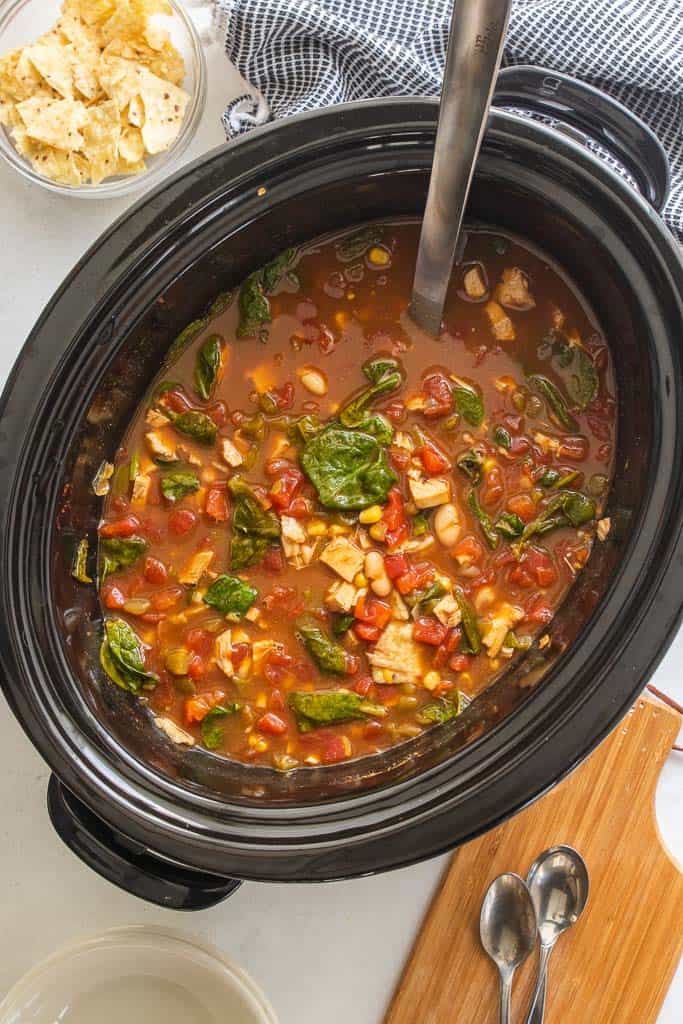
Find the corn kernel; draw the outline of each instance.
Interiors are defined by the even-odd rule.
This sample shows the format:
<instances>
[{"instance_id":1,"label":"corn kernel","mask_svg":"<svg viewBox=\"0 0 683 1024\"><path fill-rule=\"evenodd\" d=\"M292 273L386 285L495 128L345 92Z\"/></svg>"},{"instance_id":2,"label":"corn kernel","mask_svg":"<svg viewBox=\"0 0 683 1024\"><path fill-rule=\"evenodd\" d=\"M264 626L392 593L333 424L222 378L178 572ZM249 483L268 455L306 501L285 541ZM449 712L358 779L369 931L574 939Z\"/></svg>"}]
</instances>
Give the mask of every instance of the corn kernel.
<instances>
[{"instance_id":1,"label":"corn kernel","mask_svg":"<svg viewBox=\"0 0 683 1024\"><path fill-rule=\"evenodd\" d=\"M378 522L382 518L383 510L381 506L377 505L373 505L363 510L359 513L359 522L363 524L373 524Z\"/></svg>"},{"instance_id":2,"label":"corn kernel","mask_svg":"<svg viewBox=\"0 0 683 1024\"><path fill-rule=\"evenodd\" d=\"M257 752L262 753L268 750L268 742L254 733L251 733L248 740L249 746Z\"/></svg>"},{"instance_id":3,"label":"corn kernel","mask_svg":"<svg viewBox=\"0 0 683 1024\"><path fill-rule=\"evenodd\" d=\"M246 656L240 664L237 673L239 677L243 679L247 678L250 674L252 669L252 659Z\"/></svg>"},{"instance_id":4,"label":"corn kernel","mask_svg":"<svg viewBox=\"0 0 683 1024\"><path fill-rule=\"evenodd\" d=\"M440 673L432 670L432 671L427 672L423 678L423 686L428 690L432 691L438 686L441 681Z\"/></svg>"},{"instance_id":5,"label":"corn kernel","mask_svg":"<svg viewBox=\"0 0 683 1024\"><path fill-rule=\"evenodd\" d=\"M488 458L484 459L483 466L485 472L490 472L490 470L496 467L497 463L495 459L491 457L486 457Z\"/></svg>"},{"instance_id":6,"label":"corn kernel","mask_svg":"<svg viewBox=\"0 0 683 1024\"><path fill-rule=\"evenodd\" d=\"M392 681L392 674L391 670L387 669L383 669L383 676L385 683L391 683Z\"/></svg>"},{"instance_id":7,"label":"corn kernel","mask_svg":"<svg viewBox=\"0 0 683 1024\"><path fill-rule=\"evenodd\" d=\"M320 758L314 755L310 755L305 758L304 763L310 766L315 766L320 764Z\"/></svg>"},{"instance_id":8,"label":"corn kernel","mask_svg":"<svg viewBox=\"0 0 683 1024\"><path fill-rule=\"evenodd\" d=\"M368 253L368 260L373 266L384 267L390 263L391 257L389 251L383 247L377 246L373 246Z\"/></svg>"},{"instance_id":9,"label":"corn kernel","mask_svg":"<svg viewBox=\"0 0 683 1024\"><path fill-rule=\"evenodd\" d=\"M355 576L353 580L354 585L359 588L366 588L368 585L368 580L363 572L358 572Z\"/></svg>"},{"instance_id":10,"label":"corn kernel","mask_svg":"<svg viewBox=\"0 0 683 1024\"><path fill-rule=\"evenodd\" d=\"M311 520L307 527L307 533L311 536L324 536L327 532L327 524L321 520Z\"/></svg>"},{"instance_id":11,"label":"corn kernel","mask_svg":"<svg viewBox=\"0 0 683 1024\"><path fill-rule=\"evenodd\" d=\"M267 697L265 693L260 693L257 697L255 703L258 708L263 709L267 708Z\"/></svg>"},{"instance_id":12,"label":"corn kernel","mask_svg":"<svg viewBox=\"0 0 683 1024\"><path fill-rule=\"evenodd\" d=\"M386 527L384 523L379 523L371 525L368 532L372 539L378 541L384 541L386 534Z\"/></svg>"},{"instance_id":13,"label":"corn kernel","mask_svg":"<svg viewBox=\"0 0 683 1024\"><path fill-rule=\"evenodd\" d=\"M333 537L351 534L352 530L350 526L344 524L332 524L328 529L329 535Z\"/></svg>"}]
</instances>

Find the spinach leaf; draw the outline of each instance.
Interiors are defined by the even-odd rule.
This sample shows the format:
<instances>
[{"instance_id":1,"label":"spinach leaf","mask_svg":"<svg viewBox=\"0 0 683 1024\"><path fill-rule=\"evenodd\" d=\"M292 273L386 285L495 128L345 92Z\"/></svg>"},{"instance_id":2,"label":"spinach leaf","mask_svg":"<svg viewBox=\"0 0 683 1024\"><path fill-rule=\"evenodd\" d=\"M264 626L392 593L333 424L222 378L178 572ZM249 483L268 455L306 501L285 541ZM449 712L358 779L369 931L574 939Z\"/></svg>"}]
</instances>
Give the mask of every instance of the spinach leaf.
<instances>
[{"instance_id":1,"label":"spinach leaf","mask_svg":"<svg viewBox=\"0 0 683 1024\"><path fill-rule=\"evenodd\" d=\"M599 388L599 380L597 370L589 354L580 345L573 343L562 333L556 330L551 330L544 337L538 350L539 356L543 358L551 357L553 364L564 380L570 398L580 409L585 410L597 396Z\"/></svg>"},{"instance_id":2,"label":"spinach leaf","mask_svg":"<svg viewBox=\"0 0 683 1024\"><path fill-rule=\"evenodd\" d=\"M571 431L578 431L579 424L569 410L565 399L556 385L545 376L538 374L532 374L527 377L528 384L534 390L545 400L550 418L565 429Z\"/></svg>"},{"instance_id":3,"label":"spinach leaf","mask_svg":"<svg viewBox=\"0 0 683 1024\"><path fill-rule=\"evenodd\" d=\"M230 551L230 562L233 570L240 570L257 563L262 559L271 543L279 539L281 531L280 521L274 513L263 508L251 486L239 476L233 476L228 483L228 487L233 497L233 512L232 523L233 533Z\"/></svg>"},{"instance_id":4,"label":"spinach leaf","mask_svg":"<svg viewBox=\"0 0 683 1024\"><path fill-rule=\"evenodd\" d=\"M519 516L511 512L503 512L495 524L495 529L504 537L508 539L514 539L521 536L524 530L524 523Z\"/></svg>"},{"instance_id":5,"label":"spinach leaf","mask_svg":"<svg viewBox=\"0 0 683 1024\"><path fill-rule=\"evenodd\" d=\"M370 247L376 244L382 239L383 229L379 226L370 225L351 234L337 243L336 247L336 258L343 263L350 263L361 258Z\"/></svg>"},{"instance_id":6,"label":"spinach leaf","mask_svg":"<svg viewBox=\"0 0 683 1024\"><path fill-rule=\"evenodd\" d=\"M215 750L220 746L223 740L224 730L220 723L221 719L239 712L242 706L238 703L232 703L225 705L215 705L206 715L203 719L200 727L203 744L208 750Z\"/></svg>"},{"instance_id":7,"label":"spinach leaf","mask_svg":"<svg viewBox=\"0 0 683 1024\"><path fill-rule=\"evenodd\" d=\"M462 694L458 691L456 694L456 699L441 698L439 701L428 704L421 708L417 715L418 721L422 724L441 724L457 717L465 710L466 704L465 700Z\"/></svg>"},{"instance_id":8,"label":"spinach leaf","mask_svg":"<svg viewBox=\"0 0 683 1024\"><path fill-rule=\"evenodd\" d=\"M136 537L129 538L101 538L100 543L100 553L101 557L100 576L102 582L111 574L133 565L147 550L147 543L144 539Z\"/></svg>"},{"instance_id":9,"label":"spinach leaf","mask_svg":"<svg viewBox=\"0 0 683 1024\"><path fill-rule=\"evenodd\" d=\"M483 534L489 547L493 550L497 548L500 542L500 537L487 513L481 508L475 491L471 490L467 500L468 507L479 523Z\"/></svg>"},{"instance_id":10,"label":"spinach leaf","mask_svg":"<svg viewBox=\"0 0 683 1024\"><path fill-rule=\"evenodd\" d=\"M320 502L327 508L342 510L362 509L386 501L388 492L397 479L388 462L385 450L373 436L362 432L342 429L332 424L308 440L301 453L300 460L305 472L316 488Z\"/></svg>"},{"instance_id":11,"label":"spinach leaf","mask_svg":"<svg viewBox=\"0 0 683 1024\"><path fill-rule=\"evenodd\" d=\"M200 411L192 410L178 414L164 406L164 414L170 418L173 425L176 430L205 446L210 446L215 443L217 432L216 424L208 415Z\"/></svg>"},{"instance_id":12,"label":"spinach leaf","mask_svg":"<svg viewBox=\"0 0 683 1024\"><path fill-rule=\"evenodd\" d=\"M411 533L413 537L417 537L422 536L428 532L430 527L429 517L423 512L419 512L412 517L411 526Z\"/></svg>"},{"instance_id":13,"label":"spinach leaf","mask_svg":"<svg viewBox=\"0 0 683 1024\"><path fill-rule=\"evenodd\" d=\"M234 288L219 294L212 302L207 312L207 318L212 319L221 314L232 305L236 293Z\"/></svg>"},{"instance_id":14,"label":"spinach leaf","mask_svg":"<svg viewBox=\"0 0 683 1024\"><path fill-rule=\"evenodd\" d=\"M216 334L212 334L204 341L197 354L194 378L194 385L196 393L204 400L209 400L215 386L221 366L223 342L220 336Z\"/></svg>"},{"instance_id":15,"label":"spinach leaf","mask_svg":"<svg viewBox=\"0 0 683 1024\"><path fill-rule=\"evenodd\" d=\"M419 606L420 614L426 614L430 613L434 605L449 591L440 580L437 580L424 589L415 591L404 596L403 601L412 609Z\"/></svg>"},{"instance_id":16,"label":"spinach leaf","mask_svg":"<svg viewBox=\"0 0 683 1024\"><path fill-rule=\"evenodd\" d=\"M570 526L576 528L589 522L595 518L596 510L594 502L580 492L569 490L559 492L551 499L538 517L526 525L520 539L520 546L536 535L543 535L555 529Z\"/></svg>"},{"instance_id":17,"label":"spinach leaf","mask_svg":"<svg viewBox=\"0 0 683 1024\"><path fill-rule=\"evenodd\" d=\"M390 422L383 414L376 414L372 415L368 413L363 419L358 429L376 438L381 445L388 445L392 442L394 432Z\"/></svg>"},{"instance_id":18,"label":"spinach leaf","mask_svg":"<svg viewBox=\"0 0 683 1024\"><path fill-rule=\"evenodd\" d=\"M538 481L541 486L545 488L551 488L560 480L560 474L556 469L550 468L546 470Z\"/></svg>"},{"instance_id":19,"label":"spinach leaf","mask_svg":"<svg viewBox=\"0 0 683 1024\"><path fill-rule=\"evenodd\" d=\"M158 681L158 676L146 671L141 641L132 629L125 621L118 619L110 619L105 622L105 635L100 652L100 662L107 675L121 688L137 694L143 689L151 689Z\"/></svg>"},{"instance_id":20,"label":"spinach leaf","mask_svg":"<svg viewBox=\"0 0 683 1024\"><path fill-rule=\"evenodd\" d=\"M179 382L171 380L163 380L155 387L152 393L152 399L155 403L161 396L170 391L178 390L182 392L184 386ZM161 410L166 414L166 409Z\"/></svg>"},{"instance_id":21,"label":"spinach leaf","mask_svg":"<svg viewBox=\"0 0 683 1024\"><path fill-rule=\"evenodd\" d=\"M164 360L165 364L169 364L175 361L185 350L191 343L205 328L208 322L206 318L202 318L193 321L184 328L172 343L167 352Z\"/></svg>"},{"instance_id":22,"label":"spinach leaf","mask_svg":"<svg viewBox=\"0 0 683 1024\"><path fill-rule=\"evenodd\" d=\"M251 416L246 418L240 422L240 428L241 432L259 442L265 440L266 430L266 424L264 415L260 412L256 412Z\"/></svg>"},{"instance_id":23,"label":"spinach leaf","mask_svg":"<svg viewBox=\"0 0 683 1024\"><path fill-rule=\"evenodd\" d=\"M318 727L371 717L377 715L382 716L385 712L383 706L373 704L354 692L320 690L308 692L293 692L289 695L288 702L296 718L299 731L305 733Z\"/></svg>"},{"instance_id":24,"label":"spinach leaf","mask_svg":"<svg viewBox=\"0 0 683 1024\"><path fill-rule=\"evenodd\" d=\"M80 540L75 549L71 574L76 581L86 584L94 582L87 572L87 564L89 549L89 540L85 537Z\"/></svg>"},{"instance_id":25,"label":"spinach leaf","mask_svg":"<svg viewBox=\"0 0 683 1024\"><path fill-rule=\"evenodd\" d=\"M478 484L482 480L483 464L483 458L481 454L472 449L461 454L457 459L456 463L461 472L475 484Z\"/></svg>"},{"instance_id":26,"label":"spinach leaf","mask_svg":"<svg viewBox=\"0 0 683 1024\"><path fill-rule=\"evenodd\" d=\"M290 422L287 432L289 437L293 439L296 443L305 443L313 437L323 429L323 425L316 415L309 414L300 417Z\"/></svg>"},{"instance_id":27,"label":"spinach leaf","mask_svg":"<svg viewBox=\"0 0 683 1024\"><path fill-rule=\"evenodd\" d=\"M493 435L494 442L500 447L502 447L507 450L511 449L512 439L510 433L504 428L499 426L495 428Z\"/></svg>"},{"instance_id":28,"label":"spinach leaf","mask_svg":"<svg viewBox=\"0 0 683 1024\"><path fill-rule=\"evenodd\" d=\"M332 623L332 632L335 637L340 637L347 633L349 629L353 626L356 620L353 614L342 613L334 617Z\"/></svg>"},{"instance_id":29,"label":"spinach leaf","mask_svg":"<svg viewBox=\"0 0 683 1024\"><path fill-rule=\"evenodd\" d=\"M484 419L484 408L483 401L477 390L459 380L452 389L455 406L457 411L468 424L475 428L480 427Z\"/></svg>"},{"instance_id":30,"label":"spinach leaf","mask_svg":"<svg viewBox=\"0 0 683 1024\"><path fill-rule=\"evenodd\" d=\"M203 596L203 602L219 611L223 614L237 621L248 611L258 597L258 590L235 576L220 575L214 581Z\"/></svg>"},{"instance_id":31,"label":"spinach leaf","mask_svg":"<svg viewBox=\"0 0 683 1024\"><path fill-rule=\"evenodd\" d=\"M320 627L310 620L305 620L297 624L296 636L311 656L321 671L331 674L346 674L347 662L347 655L344 648L328 638Z\"/></svg>"},{"instance_id":32,"label":"spinach leaf","mask_svg":"<svg viewBox=\"0 0 683 1024\"><path fill-rule=\"evenodd\" d=\"M268 293L272 292L278 285L282 277L295 260L297 253L297 249L293 246L284 251L276 258L264 266L262 273L262 280L264 289Z\"/></svg>"},{"instance_id":33,"label":"spinach leaf","mask_svg":"<svg viewBox=\"0 0 683 1024\"><path fill-rule=\"evenodd\" d=\"M531 637L527 636L521 638L511 629L506 635L503 645L504 648L506 648L518 651L528 651L530 648L533 642Z\"/></svg>"},{"instance_id":34,"label":"spinach leaf","mask_svg":"<svg viewBox=\"0 0 683 1024\"><path fill-rule=\"evenodd\" d=\"M180 500L187 495L195 492L199 490L200 484L199 478L192 472L186 471L176 471L163 475L161 482L161 489L164 496L167 500L174 502Z\"/></svg>"},{"instance_id":35,"label":"spinach leaf","mask_svg":"<svg viewBox=\"0 0 683 1024\"><path fill-rule=\"evenodd\" d=\"M404 371L399 361L391 356L378 356L367 361L362 367L364 375L370 382L370 386L363 391L343 407L339 414L339 419L343 426L364 429L364 424L367 420L367 406L381 395L392 393L402 386L404 379Z\"/></svg>"},{"instance_id":36,"label":"spinach leaf","mask_svg":"<svg viewBox=\"0 0 683 1024\"><path fill-rule=\"evenodd\" d=\"M264 323L269 323L272 319L269 300L265 294L263 287L261 271L256 271L245 280L240 289L238 301L239 317L236 336L240 338L257 335Z\"/></svg>"},{"instance_id":37,"label":"spinach leaf","mask_svg":"<svg viewBox=\"0 0 683 1024\"><path fill-rule=\"evenodd\" d=\"M456 586L453 592L461 613L462 618L461 623L463 631L463 639L461 643L461 648L463 653L478 654L481 649L481 638L477 620L476 612L460 587Z\"/></svg>"}]
</instances>

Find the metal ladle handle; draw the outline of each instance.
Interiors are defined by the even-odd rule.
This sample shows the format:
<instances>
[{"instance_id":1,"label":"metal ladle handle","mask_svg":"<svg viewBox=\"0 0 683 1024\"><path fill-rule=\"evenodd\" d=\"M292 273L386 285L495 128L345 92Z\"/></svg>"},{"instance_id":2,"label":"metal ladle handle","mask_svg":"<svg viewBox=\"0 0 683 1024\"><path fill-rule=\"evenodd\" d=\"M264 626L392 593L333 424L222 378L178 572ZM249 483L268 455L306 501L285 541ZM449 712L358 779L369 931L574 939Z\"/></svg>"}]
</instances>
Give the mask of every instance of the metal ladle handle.
<instances>
[{"instance_id":1,"label":"metal ladle handle","mask_svg":"<svg viewBox=\"0 0 683 1024\"><path fill-rule=\"evenodd\" d=\"M434 157L418 252L410 315L419 326L435 335L440 334L443 311L465 208L475 165L486 126L489 108L501 59L512 0L455 0L442 91Z\"/></svg>"}]
</instances>

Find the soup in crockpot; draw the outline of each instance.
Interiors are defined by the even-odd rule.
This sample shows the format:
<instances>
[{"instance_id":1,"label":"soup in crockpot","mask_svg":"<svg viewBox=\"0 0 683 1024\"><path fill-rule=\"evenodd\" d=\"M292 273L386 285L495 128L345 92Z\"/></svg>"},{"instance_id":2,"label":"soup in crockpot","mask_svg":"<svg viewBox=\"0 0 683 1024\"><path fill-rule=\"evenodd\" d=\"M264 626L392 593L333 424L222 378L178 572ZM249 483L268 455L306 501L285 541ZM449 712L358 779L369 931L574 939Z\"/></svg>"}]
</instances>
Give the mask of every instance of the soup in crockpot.
<instances>
[{"instance_id":1,"label":"soup in crockpot","mask_svg":"<svg viewBox=\"0 0 683 1024\"><path fill-rule=\"evenodd\" d=\"M100 530L98 583L105 617L101 661L111 680L151 706L157 722L172 738L239 760L282 769L329 764L380 751L454 718L522 652L549 644L546 628L589 556L593 542L606 539L611 525L603 515L614 449L615 400L608 348L587 305L557 268L516 239L472 230L452 283L442 336L436 341L415 327L408 314L419 227L417 223L373 225L287 252L250 276L234 294L220 296L205 318L189 325L171 347L163 368L116 456L97 476L96 491L107 494ZM81 543L74 572L85 577L87 546Z\"/></svg>"}]
</instances>

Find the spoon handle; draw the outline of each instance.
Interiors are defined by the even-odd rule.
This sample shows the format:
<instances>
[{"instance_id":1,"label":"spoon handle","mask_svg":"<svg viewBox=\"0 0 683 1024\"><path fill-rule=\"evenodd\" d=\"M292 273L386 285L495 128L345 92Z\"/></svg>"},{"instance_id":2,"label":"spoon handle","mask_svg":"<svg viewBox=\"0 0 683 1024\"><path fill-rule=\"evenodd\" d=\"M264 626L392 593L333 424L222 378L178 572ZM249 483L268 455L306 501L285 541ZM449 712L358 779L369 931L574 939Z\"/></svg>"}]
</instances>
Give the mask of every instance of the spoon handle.
<instances>
[{"instance_id":1,"label":"spoon handle","mask_svg":"<svg viewBox=\"0 0 683 1024\"><path fill-rule=\"evenodd\" d=\"M537 981L534 993L532 997L531 1004L526 1024L543 1024L545 1008L548 967L549 957L553 947L549 945L545 945L541 947L539 962L539 968Z\"/></svg>"},{"instance_id":2,"label":"spoon handle","mask_svg":"<svg viewBox=\"0 0 683 1024\"><path fill-rule=\"evenodd\" d=\"M510 1024L511 1008L512 978L512 973L501 974L499 1009L499 1024Z\"/></svg>"},{"instance_id":3,"label":"spoon handle","mask_svg":"<svg viewBox=\"0 0 683 1024\"><path fill-rule=\"evenodd\" d=\"M414 278L411 314L418 325L435 335L440 334L442 315L466 202L478 153L486 126L488 112L502 53L512 0L455 0L442 90L435 150Z\"/></svg>"}]
</instances>

